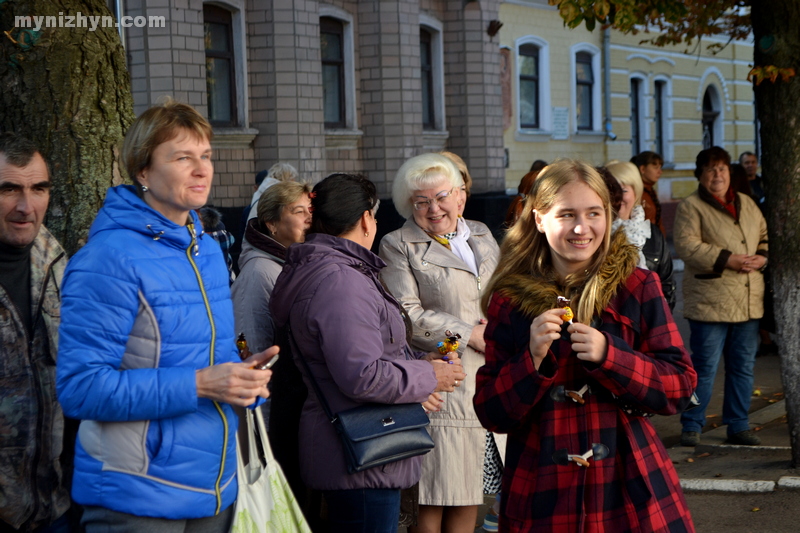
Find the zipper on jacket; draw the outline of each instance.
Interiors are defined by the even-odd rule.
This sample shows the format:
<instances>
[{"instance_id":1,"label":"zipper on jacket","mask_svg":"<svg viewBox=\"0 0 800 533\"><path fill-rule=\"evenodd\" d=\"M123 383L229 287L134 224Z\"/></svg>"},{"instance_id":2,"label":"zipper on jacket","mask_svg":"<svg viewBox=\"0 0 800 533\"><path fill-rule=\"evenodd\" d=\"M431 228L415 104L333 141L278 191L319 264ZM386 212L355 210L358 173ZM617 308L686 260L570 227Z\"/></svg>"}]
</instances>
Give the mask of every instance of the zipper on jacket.
<instances>
[{"instance_id":1,"label":"zipper on jacket","mask_svg":"<svg viewBox=\"0 0 800 533\"><path fill-rule=\"evenodd\" d=\"M479 274L477 277L476 275L477 287L478 291L482 290L481 289L481 277Z\"/></svg>"},{"instance_id":2,"label":"zipper on jacket","mask_svg":"<svg viewBox=\"0 0 800 533\"><path fill-rule=\"evenodd\" d=\"M199 255L199 247L197 243L193 223L189 223L187 226L191 239L191 244L186 250L186 256L195 273L207 313L211 329L211 340L209 358L209 366L215 365L215 352L216 330L211 309L200 272L191 255ZM221 462L214 488L215 492L216 504L215 515L219 514L221 506L221 492L220 487L226 461L226 457L228 444L228 422L223 410L217 400L212 402L219 414L223 424L223 443L221 457Z\"/></svg>"},{"instance_id":3,"label":"zipper on jacket","mask_svg":"<svg viewBox=\"0 0 800 533\"><path fill-rule=\"evenodd\" d=\"M42 443L51 441L50 435L44 435L44 397L40 383L40 376L33 360L33 347L36 330L41 319L41 314L47 286L51 273L51 266L65 255L62 253L46 266L45 274L42 283L38 302L36 304L30 336L23 326L23 331L27 338L26 342L31 369L37 379L33 380L38 404L36 409L37 413L36 430L37 439ZM33 509L31 515L23 524L22 530L31 525L36 520L39 510L39 502L38 469L41 456L40 446L36 446L32 463L31 475L33 496ZM45 334L48 338L48 348L53 351L54 347L49 346L49 333L45 328Z\"/></svg>"}]
</instances>

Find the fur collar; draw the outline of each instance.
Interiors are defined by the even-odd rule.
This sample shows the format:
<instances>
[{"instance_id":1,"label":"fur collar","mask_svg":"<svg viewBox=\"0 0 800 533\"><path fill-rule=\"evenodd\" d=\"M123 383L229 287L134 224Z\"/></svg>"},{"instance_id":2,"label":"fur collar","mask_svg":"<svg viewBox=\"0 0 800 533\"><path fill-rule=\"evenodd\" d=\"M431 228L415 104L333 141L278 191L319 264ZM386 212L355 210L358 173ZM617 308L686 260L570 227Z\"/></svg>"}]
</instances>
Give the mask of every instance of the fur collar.
<instances>
[{"instance_id":1,"label":"fur collar","mask_svg":"<svg viewBox=\"0 0 800 533\"><path fill-rule=\"evenodd\" d=\"M531 320L546 310L555 308L557 296L569 296L561 292L555 280L527 275L515 274L498 281L495 291L509 297L513 305ZM638 248L628 242L624 231L617 230L612 236L610 249L607 257L597 274L601 280L600 295L595 306L595 316L599 315L608 305L620 284L624 283L636 267L638 258ZM577 302L573 300L572 309L577 310ZM579 297L573 293L574 298Z\"/></svg>"}]
</instances>

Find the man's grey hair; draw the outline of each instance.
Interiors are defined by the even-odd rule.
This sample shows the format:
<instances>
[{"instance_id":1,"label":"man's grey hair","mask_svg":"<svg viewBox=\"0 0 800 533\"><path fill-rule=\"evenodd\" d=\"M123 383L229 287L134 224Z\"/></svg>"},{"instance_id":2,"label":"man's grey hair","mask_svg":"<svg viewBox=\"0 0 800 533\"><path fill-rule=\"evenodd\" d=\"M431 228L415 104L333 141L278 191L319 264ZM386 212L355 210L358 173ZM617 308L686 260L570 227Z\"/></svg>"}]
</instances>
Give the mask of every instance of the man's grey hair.
<instances>
[{"instance_id":1,"label":"man's grey hair","mask_svg":"<svg viewBox=\"0 0 800 533\"><path fill-rule=\"evenodd\" d=\"M28 165L35 154L40 152L33 142L26 138L10 132L0 133L0 153L4 154L7 162L12 165L18 167L24 167Z\"/></svg>"}]
</instances>

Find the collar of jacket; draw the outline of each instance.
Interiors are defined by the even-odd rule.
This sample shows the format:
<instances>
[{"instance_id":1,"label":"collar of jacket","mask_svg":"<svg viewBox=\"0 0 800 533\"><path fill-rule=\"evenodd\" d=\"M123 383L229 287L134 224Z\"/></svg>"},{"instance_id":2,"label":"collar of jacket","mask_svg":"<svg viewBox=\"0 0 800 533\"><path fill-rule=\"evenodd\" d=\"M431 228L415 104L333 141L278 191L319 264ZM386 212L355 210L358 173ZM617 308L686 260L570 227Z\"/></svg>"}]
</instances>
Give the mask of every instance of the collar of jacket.
<instances>
[{"instance_id":1,"label":"collar of jacket","mask_svg":"<svg viewBox=\"0 0 800 533\"><path fill-rule=\"evenodd\" d=\"M532 319L547 310L555 307L557 297L562 296L554 280L537 276L516 274L500 279L494 290L510 298L513 305L523 313L527 318ZM608 305L620 285L624 283L636 267L638 258L638 248L628 242L624 230L617 230L612 236L611 245L607 256L597 275L601 280L600 296L595 304L595 315L599 315Z\"/></svg>"},{"instance_id":2,"label":"collar of jacket","mask_svg":"<svg viewBox=\"0 0 800 533\"><path fill-rule=\"evenodd\" d=\"M250 219L247 224L244 238L246 243L250 244L257 249L271 256L281 263L285 262L287 249L283 245L267 235L261 232L258 228L259 223L257 219Z\"/></svg>"},{"instance_id":3,"label":"collar of jacket","mask_svg":"<svg viewBox=\"0 0 800 533\"><path fill-rule=\"evenodd\" d=\"M718 201L710 191L702 185L698 183L698 195L700 199L716 210L721 212L729 216L732 216L730 212ZM736 214L735 221L738 222L741 211L741 202L738 193L734 192L734 197L733 201Z\"/></svg>"},{"instance_id":4,"label":"collar of jacket","mask_svg":"<svg viewBox=\"0 0 800 533\"><path fill-rule=\"evenodd\" d=\"M457 256L445 246L439 243L417 225L413 218L408 218L400 231L400 237L403 242L414 243L431 243L423 255L421 260L446 268L451 267L471 272L468 266ZM476 259L476 264L480 267L483 259L480 252L472 242L475 237L486 235L490 232L485 225L464 219L470 230L471 236L467 242L471 244L472 249Z\"/></svg>"},{"instance_id":5,"label":"collar of jacket","mask_svg":"<svg viewBox=\"0 0 800 533\"><path fill-rule=\"evenodd\" d=\"M178 225L151 207L142 199L138 197L133 186L125 185L109 188L104 204L90 229L89 238L102 231L122 228L139 233L164 244L186 250L192 243L192 237L186 226ZM200 247L200 238L203 233L203 227L195 210L189 210L189 216L194 226L196 244ZM214 247L219 245L214 241Z\"/></svg>"},{"instance_id":6,"label":"collar of jacket","mask_svg":"<svg viewBox=\"0 0 800 533\"><path fill-rule=\"evenodd\" d=\"M314 246L322 246L331 248L347 257L352 266L357 267L370 272L376 275L386 264L383 260L368 249L348 239L325 234L314 233L316 234L308 234L304 244L308 244ZM289 255L294 255L296 248L299 253L301 249L306 250L309 248L302 245L293 245L289 250Z\"/></svg>"}]
</instances>

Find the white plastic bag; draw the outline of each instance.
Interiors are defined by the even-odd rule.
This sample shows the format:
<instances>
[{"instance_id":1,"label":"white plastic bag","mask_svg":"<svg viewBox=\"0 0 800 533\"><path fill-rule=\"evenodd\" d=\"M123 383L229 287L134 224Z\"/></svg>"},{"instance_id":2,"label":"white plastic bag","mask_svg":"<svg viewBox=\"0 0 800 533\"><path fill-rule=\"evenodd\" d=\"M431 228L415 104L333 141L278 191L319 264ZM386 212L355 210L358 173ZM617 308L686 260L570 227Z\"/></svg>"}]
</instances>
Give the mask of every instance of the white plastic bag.
<instances>
[{"instance_id":1,"label":"white plastic bag","mask_svg":"<svg viewBox=\"0 0 800 533\"><path fill-rule=\"evenodd\" d=\"M249 461L246 466L243 461L240 443L237 442L237 457L238 497L235 505L234 519L230 533L312 533L279 465L273 455L267 437L266 427L260 409L246 409ZM266 466L259 457L257 442L260 442L264 452ZM259 430L256 435L256 424Z\"/></svg>"}]
</instances>

